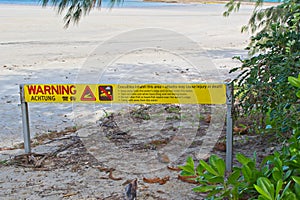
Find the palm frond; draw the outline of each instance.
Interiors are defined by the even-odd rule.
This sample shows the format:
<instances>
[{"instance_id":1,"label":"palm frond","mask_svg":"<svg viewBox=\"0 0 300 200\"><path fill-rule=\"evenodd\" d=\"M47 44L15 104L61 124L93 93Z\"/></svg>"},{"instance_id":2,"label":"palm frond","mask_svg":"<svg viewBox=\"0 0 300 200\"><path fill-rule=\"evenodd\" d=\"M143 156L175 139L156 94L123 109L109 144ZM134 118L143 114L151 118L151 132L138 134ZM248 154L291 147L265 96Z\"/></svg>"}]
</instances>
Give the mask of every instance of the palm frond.
<instances>
[{"instance_id":1,"label":"palm frond","mask_svg":"<svg viewBox=\"0 0 300 200\"><path fill-rule=\"evenodd\" d=\"M42 6L44 7L48 6L52 6L56 8L58 13L61 14L65 11L66 11L66 13L64 17L65 27L66 29L70 24L72 21L74 24L78 23L82 16L82 15L86 15L89 14L92 9L97 8L101 8L102 4L102 0L40 0ZM123 2L123 0L110 0L110 4L112 8L115 4L117 4Z\"/></svg>"}]
</instances>

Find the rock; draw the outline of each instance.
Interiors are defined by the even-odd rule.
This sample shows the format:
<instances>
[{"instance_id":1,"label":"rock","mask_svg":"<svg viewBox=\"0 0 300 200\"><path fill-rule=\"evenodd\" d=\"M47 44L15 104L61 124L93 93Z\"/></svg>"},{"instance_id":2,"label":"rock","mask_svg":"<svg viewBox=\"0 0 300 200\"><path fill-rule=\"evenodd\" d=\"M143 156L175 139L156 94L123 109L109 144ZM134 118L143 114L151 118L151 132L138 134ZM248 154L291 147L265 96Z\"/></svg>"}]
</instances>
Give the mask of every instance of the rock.
<instances>
[{"instance_id":1,"label":"rock","mask_svg":"<svg viewBox=\"0 0 300 200\"><path fill-rule=\"evenodd\" d=\"M137 179L135 179L131 182L125 187L124 200L136 200L137 192Z\"/></svg>"}]
</instances>

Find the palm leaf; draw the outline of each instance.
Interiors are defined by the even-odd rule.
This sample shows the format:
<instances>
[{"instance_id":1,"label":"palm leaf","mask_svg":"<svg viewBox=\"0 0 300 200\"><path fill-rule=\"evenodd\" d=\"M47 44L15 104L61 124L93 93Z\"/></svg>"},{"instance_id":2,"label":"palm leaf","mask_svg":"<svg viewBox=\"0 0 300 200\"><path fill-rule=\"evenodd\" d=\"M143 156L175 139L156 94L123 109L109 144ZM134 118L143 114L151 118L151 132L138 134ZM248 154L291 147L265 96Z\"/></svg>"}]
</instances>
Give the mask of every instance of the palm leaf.
<instances>
[{"instance_id":1,"label":"palm leaf","mask_svg":"<svg viewBox=\"0 0 300 200\"><path fill-rule=\"evenodd\" d=\"M43 7L50 6L52 6L56 8L58 13L61 14L65 11L66 11L66 13L64 17L65 27L67 28L70 24L72 22L76 25L84 14L85 15L89 14L92 9L97 8L101 8L102 4L102 0L40 0L41 3ZM110 4L112 8L115 4L117 4L123 2L123 0L110 0Z\"/></svg>"}]
</instances>

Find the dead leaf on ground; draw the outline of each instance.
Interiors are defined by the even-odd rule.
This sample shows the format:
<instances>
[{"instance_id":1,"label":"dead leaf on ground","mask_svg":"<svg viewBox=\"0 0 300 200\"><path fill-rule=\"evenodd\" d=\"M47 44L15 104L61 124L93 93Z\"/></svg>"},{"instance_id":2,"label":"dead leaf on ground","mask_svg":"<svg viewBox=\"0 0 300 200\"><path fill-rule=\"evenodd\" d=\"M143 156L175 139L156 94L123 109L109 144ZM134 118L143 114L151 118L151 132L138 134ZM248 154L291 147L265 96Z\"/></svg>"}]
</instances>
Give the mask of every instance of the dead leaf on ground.
<instances>
[{"instance_id":1,"label":"dead leaf on ground","mask_svg":"<svg viewBox=\"0 0 300 200\"><path fill-rule=\"evenodd\" d=\"M153 178L145 178L144 176L143 181L146 183L151 183L149 184L159 183L161 185L165 184L168 180L169 182L170 177L168 176L166 176L162 178L157 177Z\"/></svg>"},{"instance_id":2,"label":"dead leaf on ground","mask_svg":"<svg viewBox=\"0 0 300 200\"><path fill-rule=\"evenodd\" d=\"M194 179L198 176L195 175L191 176L184 176L178 175L178 179L184 182L190 183L193 184L198 184L198 182Z\"/></svg>"},{"instance_id":3,"label":"dead leaf on ground","mask_svg":"<svg viewBox=\"0 0 300 200\"><path fill-rule=\"evenodd\" d=\"M154 183L158 183L160 179L159 177L151 178L145 178L144 176L143 181L147 183L152 183L150 184Z\"/></svg>"},{"instance_id":4,"label":"dead leaf on ground","mask_svg":"<svg viewBox=\"0 0 300 200\"><path fill-rule=\"evenodd\" d=\"M249 127L247 126L248 127L243 127L243 128L235 126L233 129L234 132L236 133L243 134L247 134L248 132Z\"/></svg>"},{"instance_id":5,"label":"dead leaf on ground","mask_svg":"<svg viewBox=\"0 0 300 200\"><path fill-rule=\"evenodd\" d=\"M114 170L113 168L110 168L99 166L94 167L98 169L102 172L106 172L107 173L111 171L111 170L115 171Z\"/></svg>"},{"instance_id":6,"label":"dead leaf on ground","mask_svg":"<svg viewBox=\"0 0 300 200\"><path fill-rule=\"evenodd\" d=\"M63 196L64 198L73 196L78 194L78 192L74 192L76 193L72 193L64 194Z\"/></svg>"},{"instance_id":7,"label":"dead leaf on ground","mask_svg":"<svg viewBox=\"0 0 300 200\"><path fill-rule=\"evenodd\" d=\"M177 167L167 166L168 169L172 171L181 171L181 169Z\"/></svg>"},{"instance_id":8,"label":"dead leaf on ground","mask_svg":"<svg viewBox=\"0 0 300 200\"><path fill-rule=\"evenodd\" d=\"M226 152L226 144L223 142L219 142L215 144L214 149L218 151L225 152Z\"/></svg>"},{"instance_id":9,"label":"dead leaf on ground","mask_svg":"<svg viewBox=\"0 0 300 200\"><path fill-rule=\"evenodd\" d=\"M206 123L210 123L211 121L211 115L207 115L207 118L206 116L205 121Z\"/></svg>"},{"instance_id":10,"label":"dead leaf on ground","mask_svg":"<svg viewBox=\"0 0 300 200\"><path fill-rule=\"evenodd\" d=\"M13 150L17 149L15 148L11 148L13 147L9 148L11 147L0 147L0 151Z\"/></svg>"},{"instance_id":11,"label":"dead leaf on ground","mask_svg":"<svg viewBox=\"0 0 300 200\"><path fill-rule=\"evenodd\" d=\"M158 147L161 146L168 144L170 139L168 138L160 140L154 140L149 143L156 146Z\"/></svg>"},{"instance_id":12,"label":"dead leaf on ground","mask_svg":"<svg viewBox=\"0 0 300 200\"><path fill-rule=\"evenodd\" d=\"M115 169L111 169L109 173L109 178L112 180L119 181L117 180L122 180L122 178L118 177L119 178L114 177L112 173L114 170Z\"/></svg>"},{"instance_id":13,"label":"dead leaf on ground","mask_svg":"<svg viewBox=\"0 0 300 200\"><path fill-rule=\"evenodd\" d=\"M161 185L165 184L166 182L170 180L170 177L169 176L165 176L164 179L163 177L159 183Z\"/></svg>"},{"instance_id":14,"label":"dead leaf on ground","mask_svg":"<svg viewBox=\"0 0 300 200\"><path fill-rule=\"evenodd\" d=\"M170 159L169 158L166 154L162 153L160 154L158 154L158 160L163 163L170 163Z\"/></svg>"},{"instance_id":15,"label":"dead leaf on ground","mask_svg":"<svg viewBox=\"0 0 300 200\"><path fill-rule=\"evenodd\" d=\"M109 173L108 177L100 177L100 179L107 179L116 180L114 181L122 180L122 178L117 178L113 176L112 172L116 170L114 168L110 168L99 166L94 167L98 169L102 172L104 172Z\"/></svg>"}]
</instances>

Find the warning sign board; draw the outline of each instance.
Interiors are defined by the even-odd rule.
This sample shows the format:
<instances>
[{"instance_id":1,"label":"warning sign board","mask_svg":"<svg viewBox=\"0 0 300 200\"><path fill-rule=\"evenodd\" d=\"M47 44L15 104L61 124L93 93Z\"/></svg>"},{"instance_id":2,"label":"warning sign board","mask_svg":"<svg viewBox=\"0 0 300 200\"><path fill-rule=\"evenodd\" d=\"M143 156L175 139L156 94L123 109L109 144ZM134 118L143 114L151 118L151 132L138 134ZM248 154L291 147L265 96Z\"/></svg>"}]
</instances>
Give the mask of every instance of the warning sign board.
<instances>
[{"instance_id":1,"label":"warning sign board","mask_svg":"<svg viewBox=\"0 0 300 200\"><path fill-rule=\"evenodd\" d=\"M181 104L225 104L226 100L226 84L200 84L194 83L196 84L36 84L24 85L24 98L26 102L36 102L41 103L45 102L50 103L50 102L57 103L71 103L75 102L80 103L119 103L142 104L174 104L172 103Z\"/></svg>"}]
</instances>

